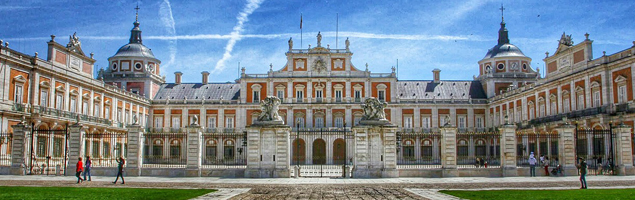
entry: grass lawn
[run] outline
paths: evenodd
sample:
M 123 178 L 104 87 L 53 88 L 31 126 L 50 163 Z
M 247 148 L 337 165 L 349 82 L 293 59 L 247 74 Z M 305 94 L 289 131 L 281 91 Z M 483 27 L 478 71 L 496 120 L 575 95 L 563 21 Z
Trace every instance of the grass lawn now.
M 589 189 L 585 190 L 491 190 L 471 191 L 449 190 L 442 190 L 441 193 L 452 195 L 460 198 L 473 200 L 507 199 L 519 200 L 530 199 L 534 200 L 537 199 L 573 199 L 577 200 L 584 199 L 631 199 L 635 198 L 635 189 Z
M 210 189 L 165 189 L 143 188 L 107 188 L 67 187 L 0 187 L 0 199 L 188 199 L 200 196 L 217 190 Z

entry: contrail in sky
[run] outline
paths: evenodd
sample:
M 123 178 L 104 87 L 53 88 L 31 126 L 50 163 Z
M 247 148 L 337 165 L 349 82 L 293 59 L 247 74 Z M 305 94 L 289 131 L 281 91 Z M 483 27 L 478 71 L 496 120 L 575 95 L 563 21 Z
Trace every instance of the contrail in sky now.
M 168 34 L 168 37 L 174 37 L 169 39 L 168 38 L 169 42 L 168 49 L 170 54 L 169 55 L 169 61 L 161 66 L 164 70 L 166 69 L 173 64 L 174 64 L 177 51 L 177 41 L 176 37 L 175 24 L 170 3 L 169 0 L 164 0 L 161 4 L 160 6 L 159 13 L 161 17 L 161 20 L 165 26 Z
M 230 38 L 225 48 L 225 51 L 222 58 L 217 62 L 215 67 L 212 72 L 217 73 L 221 71 L 226 67 L 225 62 L 231 57 L 231 53 L 237 41 L 241 39 L 240 35 L 243 30 L 244 23 L 248 21 L 249 15 L 253 13 L 260 5 L 264 0 L 248 0 L 248 2 L 244 9 L 241 11 L 237 17 L 237 23 L 234 27 L 232 32 L 230 34 Z

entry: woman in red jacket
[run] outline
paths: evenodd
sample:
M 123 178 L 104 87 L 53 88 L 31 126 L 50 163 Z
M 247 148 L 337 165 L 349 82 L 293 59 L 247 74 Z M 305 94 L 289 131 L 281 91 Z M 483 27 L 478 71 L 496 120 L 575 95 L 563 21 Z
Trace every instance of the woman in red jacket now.
M 79 157 L 76 167 L 76 176 L 78 179 L 77 183 L 83 182 L 84 181 L 80 176 L 83 171 L 84 167 L 83 166 L 82 159 L 83 158 Z

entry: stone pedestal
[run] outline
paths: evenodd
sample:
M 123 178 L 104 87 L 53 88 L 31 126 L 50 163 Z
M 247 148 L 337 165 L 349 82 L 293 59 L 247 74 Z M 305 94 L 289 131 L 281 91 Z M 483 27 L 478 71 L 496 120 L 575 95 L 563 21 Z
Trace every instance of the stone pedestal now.
M 27 131 L 30 127 L 23 124 L 20 124 L 12 126 L 13 130 L 13 134 L 11 150 L 11 166 L 9 174 L 14 175 L 26 175 L 26 168 L 25 168 L 28 163 L 26 163 L 28 157 L 30 156 L 26 154 L 27 143 L 30 137 L 27 133 Z
M 559 154 L 559 163 L 563 169 L 565 175 L 577 175 L 577 171 L 576 162 L 577 162 L 575 145 L 575 136 L 574 138 L 575 130 L 575 126 L 568 124 L 564 124 L 556 127 L 556 131 L 558 132 L 559 136 L 559 142 L 558 146 Z
M 141 176 L 141 169 L 143 164 L 142 155 L 143 141 L 142 137 L 145 131 L 138 125 L 132 125 L 128 127 L 128 146 L 126 162 L 126 175 L 131 176 Z
M 65 175 L 73 175 L 76 170 L 77 164 L 80 157 L 85 157 L 84 152 L 84 135 L 85 131 L 80 123 L 76 123 L 68 127 L 69 131 L 68 142 L 68 163 L 65 171 Z M 86 162 L 83 158 L 81 162 Z
M 500 155 L 502 173 L 503 177 L 518 176 L 517 165 L 517 151 L 516 130 L 516 126 L 508 124 L 499 128 L 499 132 L 501 133 L 500 144 L 501 148 Z
M 457 128 L 447 125 L 440 129 L 442 139 L 441 142 L 441 150 L 442 172 L 442 177 L 458 177 L 459 173 L 457 167 L 457 149 L 456 140 Z
M 618 175 L 634 175 L 635 171 L 633 167 L 632 144 L 631 127 L 626 125 L 622 124 L 614 128 L 613 129 L 613 134 L 615 134 L 614 141 L 616 152 L 614 163 L 616 166 Z
M 201 177 L 201 159 L 202 147 L 201 143 L 202 139 L 202 131 L 199 125 L 191 125 L 187 127 L 187 142 L 186 146 L 187 152 L 187 161 L 185 175 L 189 177 Z
M 245 178 L 290 178 L 290 140 L 289 136 L 290 132 L 290 127 L 282 124 L 282 122 L 276 123 L 267 123 L 255 124 L 247 128 L 247 167 L 245 171 Z
M 396 133 L 397 127 L 389 123 L 381 123 L 384 125 L 380 125 L 373 123 L 366 123 L 360 122 L 361 125 L 353 128 L 354 140 L 354 166 L 352 172 L 354 178 L 395 178 L 399 176 L 399 173 L 397 169 L 396 138 Z

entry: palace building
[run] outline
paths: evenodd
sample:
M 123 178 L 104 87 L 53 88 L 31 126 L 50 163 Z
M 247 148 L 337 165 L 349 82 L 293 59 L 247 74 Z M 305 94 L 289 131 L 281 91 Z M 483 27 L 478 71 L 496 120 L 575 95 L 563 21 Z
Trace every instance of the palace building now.
M 315 45 L 305 49 L 295 48 L 290 38 L 284 66 L 271 66 L 266 74 L 252 74 L 243 68 L 239 79 L 233 82 L 214 82 L 209 79 L 209 72 L 203 71 L 199 82 L 183 82 L 181 72 L 174 72 L 175 82 L 167 83 L 160 73 L 161 62 L 143 42 L 139 21 L 135 20 L 129 41 L 108 58 L 108 69 L 99 71 L 97 78 L 93 77 L 95 60 L 83 51 L 79 37 L 74 34 L 67 45 L 60 44 L 54 35 L 50 37 L 46 58 L 16 51 L 6 42 L 0 46 L 0 132 L 13 134 L 13 126 L 22 122 L 35 132 L 45 130 L 67 130 L 66 126 L 80 121 L 86 136 L 84 154 L 107 160 L 114 155 L 125 155 L 127 142 L 116 138 L 89 142 L 87 138 L 102 134 L 128 134 L 130 125 L 138 123 L 148 135 L 143 154 L 147 156 L 169 155 L 182 161 L 143 161 L 152 164 L 181 164 L 186 154 L 184 140 L 165 135 L 151 138 L 151 133 L 178 133 L 197 123 L 203 130 L 203 158 L 226 158 L 221 162 L 239 165 L 244 164 L 244 158 L 233 158 L 246 152 L 246 136 L 242 136 L 244 130 L 256 121 L 261 112 L 260 101 L 269 96 L 277 96 L 281 101 L 279 113 L 287 125 L 298 131 L 313 131 L 314 135 L 305 137 L 292 131 L 292 164 L 352 164 L 353 149 L 344 135 L 326 133 L 358 126 L 364 114 L 362 104 L 369 97 L 387 103 L 386 118 L 403 133 L 409 132 L 433 135 L 446 125 L 456 127 L 458 133 L 495 133 L 498 127 L 510 123 L 515 125 L 518 132 L 550 133 L 566 119 L 574 121 L 578 129 L 605 130 L 620 122 L 633 126 L 635 107 L 634 97 L 635 45 L 622 51 L 594 57 L 592 53 L 592 41 L 586 33 L 585 39 L 576 44 L 570 35 L 563 34 L 554 51 L 542 59 L 546 64 L 546 76 L 542 78 L 538 69 L 517 45 L 512 44 L 504 20 L 500 24 L 497 43 L 478 61 L 474 61 L 473 71 L 479 74 L 470 80 L 443 80 L 440 68 L 433 70 L 433 80 L 398 80 L 394 68 L 384 73 L 370 72 L 367 64 L 352 62 L 354 42 L 347 38 L 344 50 L 322 45 L 320 33 Z M 397 155 L 401 158 L 430 156 L 430 163 L 420 162 L 415 164 L 440 165 L 441 142 L 433 137 L 397 137 Z M 44 157 L 63 158 L 70 141 L 58 137 L 41 137 L 31 134 L 31 160 L 42 161 Z M 491 138 L 482 140 L 471 138 L 462 151 L 462 141 L 457 142 L 459 151 L 471 156 L 492 158 L 490 165 L 496 165 L 500 140 Z M 526 150 L 535 151 L 539 148 L 519 139 L 519 157 Z M 557 146 L 543 145 L 542 154 L 557 155 Z M 9 156 L 12 148 L 6 140 L 0 146 L 3 156 Z M 588 149 L 593 149 L 597 142 L 591 141 Z M 219 164 L 216 159 L 202 164 Z M 228 135 L 216 137 L 212 133 L 224 133 Z M 316 136 L 321 130 L 325 135 Z

